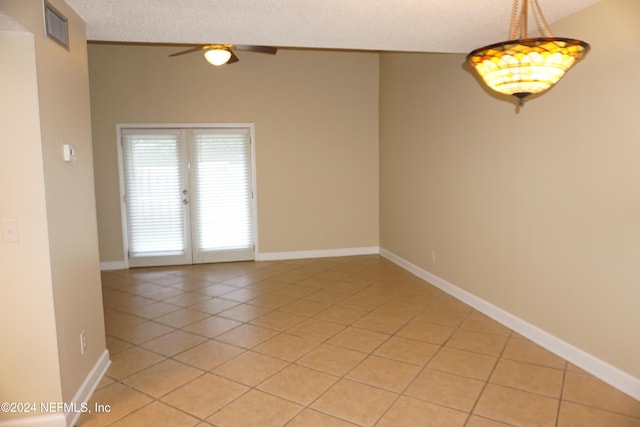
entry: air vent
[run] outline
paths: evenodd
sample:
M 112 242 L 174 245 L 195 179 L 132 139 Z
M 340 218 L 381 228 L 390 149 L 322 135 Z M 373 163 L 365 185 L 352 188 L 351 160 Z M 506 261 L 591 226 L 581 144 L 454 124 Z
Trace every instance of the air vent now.
M 69 49 L 68 29 L 68 19 L 51 5 L 46 0 L 44 3 L 45 23 L 46 34 L 50 38 L 67 49 Z

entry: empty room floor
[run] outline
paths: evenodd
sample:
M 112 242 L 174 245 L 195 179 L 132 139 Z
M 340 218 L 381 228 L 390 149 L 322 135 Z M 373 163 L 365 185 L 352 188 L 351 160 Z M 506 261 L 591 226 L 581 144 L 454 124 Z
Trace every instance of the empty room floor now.
M 487 427 L 510 426 L 640 427 L 640 403 L 379 256 L 378 255 L 269 262 L 249 262 L 108 271 L 102 273 L 107 346 L 112 363 L 88 407 L 99 404 L 110 411 L 82 415 L 77 426 L 174 426 L 263 427 L 402 426 Z

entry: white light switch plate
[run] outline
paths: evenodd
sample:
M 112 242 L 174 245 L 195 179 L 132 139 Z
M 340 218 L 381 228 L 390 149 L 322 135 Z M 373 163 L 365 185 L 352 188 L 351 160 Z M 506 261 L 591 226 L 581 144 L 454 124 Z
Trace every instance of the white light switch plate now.
M 4 242 L 17 242 L 20 240 L 19 233 L 19 226 L 17 220 L 2 220 L 2 237 Z

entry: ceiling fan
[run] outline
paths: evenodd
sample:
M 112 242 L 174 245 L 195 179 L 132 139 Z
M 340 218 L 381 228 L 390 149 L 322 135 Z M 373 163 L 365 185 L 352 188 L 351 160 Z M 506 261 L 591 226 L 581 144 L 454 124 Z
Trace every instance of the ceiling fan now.
M 207 61 L 216 66 L 238 62 L 239 60 L 233 51 L 236 50 L 247 51 L 275 55 L 277 52 L 277 48 L 267 46 L 247 45 L 219 44 L 209 44 L 195 47 L 169 55 L 171 57 L 182 55 L 203 50 L 205 51 L 205 57 Z

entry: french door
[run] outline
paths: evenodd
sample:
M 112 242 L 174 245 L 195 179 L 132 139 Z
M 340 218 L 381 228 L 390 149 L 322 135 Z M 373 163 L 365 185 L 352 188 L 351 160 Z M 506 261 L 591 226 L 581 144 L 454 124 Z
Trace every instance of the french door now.
M 254 259 L 253 181 L 252 177 L 251 132 L 250 127 L 186 128 L 156 128 L 122 127 L 120 131 L 123 186 L 125 232 L 129 266 L 135 267 L 247 260 Z

